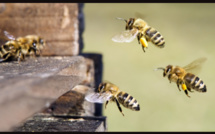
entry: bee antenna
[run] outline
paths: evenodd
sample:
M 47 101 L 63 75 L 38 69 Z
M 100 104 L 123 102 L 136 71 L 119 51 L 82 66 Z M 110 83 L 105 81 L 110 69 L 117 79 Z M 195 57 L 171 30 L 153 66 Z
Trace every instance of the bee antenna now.
M 122 20 L 126 22 L 127 24 L 127 20 L 122 18 L 116 17 L 116 19 Z
M 163 70 L 164 72 L 165 68 L 161 67 L 158 68 L 154 69 L 154 71 L 161 70 Z

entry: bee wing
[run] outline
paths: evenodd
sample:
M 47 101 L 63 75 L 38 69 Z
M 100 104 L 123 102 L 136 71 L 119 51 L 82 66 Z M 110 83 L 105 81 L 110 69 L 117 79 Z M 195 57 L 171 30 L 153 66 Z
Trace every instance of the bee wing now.
M 112 97 L 112 94 L 108 93 L 103 93 L 99 94 L 101 93 L 94 93 L 96 92 L 88 94 L 85 96 L 85 98 L 86 100 L 93 103 L 103 103 L 108 100 Z
M 2 31 L 0 28 L 0 44 L 3 44 L 10 40 L 15 40 L 15 37 L 13 35 L 6 31 Z
M 199 58 L 195 60 L 189 64 L 183 67 L 186 71 L 192 73 L 196 73 L 196 74 L 200 72 L 203 64 L 207 59 L 208 58 L 203 57 L 201 58 Z
M 130 42 L 134 40 L 134 37 L 135 39 L 138 33 L 138 30 L 137 29 L 133 29 L 131 30 L 127 30 L 115 35 L 115 36 L 112 37 L 112 41 L 121 43 L 125 42 L 129 43 L 127 42 Z
M 142 18 L 142 19 L 146 18 L 147 15 L 143 13 L 141 13 L 137 11 L 135 13 L 135 18 Z
M 6 31 L 4 31 L 4 35 L 10 40 L 15 40 L 16 39 L 13 35 Z

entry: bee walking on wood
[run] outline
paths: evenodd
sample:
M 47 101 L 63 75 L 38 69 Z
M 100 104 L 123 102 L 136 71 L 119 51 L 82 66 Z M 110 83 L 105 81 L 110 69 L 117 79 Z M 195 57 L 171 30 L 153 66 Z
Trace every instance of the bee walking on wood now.
M 32 55 L 36 56 L 37 54 L 36 52 L 38 51 L 40 54 L 40 51 L 43 47 L 45 44 L 44 40 L 38 36 L 36 35 L 28 35 L 24 37 L 20 37 L 16 39 L 13 35 L 9 34 L 7 31 L 3 31 L 4 33 L 1 32 L 0 39 L 1 39 L 0 54 L 0 62 L 2 62 L 10 60 L 18 60 L 19 64 L 20 62 L 20 61 L 24 60 L 26 55 Z
M 193 72 L 194 72 L 201 69 L 201 67 L 202 63 L 206 61 L 206 58 L 200 58 L 183 67 L 176 66 L 170 65 L 169 65 L 165 68 L 161 67 L 156 69 L 157 70 L 163 70 L 163 77 L 167 76 L 170 82 L 172 82 L 170 81 L 176 82 L 177 86 L 179 90 L 180 91 L 181 91 L 179 86 L 181 85 L 181 87 L 184 91 L 187 96 L 190 97 L 188 94 L 188 91 L 193 92 L 191 89 L 195 90 L 199 92 L 206 92 L 207 90 L 206 86 L 202 80 L 199 77 L 192 73 Z
M 145 53 L 145 48 L 149 47 L 148 46 L 148 42 L 150 42 L 151 40 L 152 43 L 160 48 L 163 48 L 165 43 L 165 41 L 163 37 L 157 30 L 150 26 L 143 20 L 139 18 L 131 18 L 127 20 L 122 18 L 116 18 L 122 20 L 123 20 L 126 22 L 126 26 L 125 28 L 126 30 L 120 33 L 115 35 L 112 39 L 112 41 L 121 43 L 125 42 L 129 42 L 133 41 L 136 36 L 139 44 L 141 43 L 142 44 L 142 48 Z
M 120 104 L 121 104 L 125 107 L 135 111 L 139 111 L 140 109 L 139 102 L 138 104 L 137 100 L 127 93 L 119 90 L 119 88 L 115 85 L 109 82 L 103 82 L 102 84 L 101 82 L 98 88 L 98 92 L 96 93 L 92 93 L 87 95 L 85 98 L 87 101 L 97 103 L 104 103 L 106 100 L 105 107 L 105 109 L 109 101 L 116 102 L 117 106 L 119 110 L 122 114 L 124 117 L 124 114 L 122 112 L 122 108 L 121 110 Z

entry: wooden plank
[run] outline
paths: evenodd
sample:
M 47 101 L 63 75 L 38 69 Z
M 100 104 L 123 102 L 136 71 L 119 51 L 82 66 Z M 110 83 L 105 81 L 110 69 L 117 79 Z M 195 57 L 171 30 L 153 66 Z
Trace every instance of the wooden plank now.
M 41 53 L 43 54 L 41 55 L 54 56 L 70 56 L 71 54 L 78 55 L 79 46 L 76 44 L 75 46 L 75 42 L 77 41 L 74 41 L 73 45 L 72 42 L 68 41 L 61 41 L 59 42 L 48 42 L 44 48 Z M 52 48 L 54 49 L 49 49 Z M 60 46 L 62 47 L 59 47 Z
M 57 98 L 77 85 L 89 79 L 87 75 L 89 71 L 89 66 L 85 58 L 81 56 L 63 57 L 57 56 L 59 57 L 39 57 L 35 60 L 32 58 L 26 58 L 26 61 L 22 61 L 19 65 L 17 61 L 1 63 L 0 70 L 0 120 L 0 131 L 10 131 L 11 127 L 30 116 L 39 111 L 43 108 L 48 106 Z M 92 82 L 94 82 L 92 78 Z
M 100 116 L 101 117 L 85 116 L 54 116 L 39 114 L 37 114 L 30 118 L 19 126 L 14 128 L 13 131 L 18 132 L 102 132 L 107 131 L 106 121 L 106 117 Z
M 89 102 L 84 99 L 86 94 L 89 92 L 93 92 L 94 88 L 82 85 L 76 85 L 73 89 L 65 93 L 61 96 L 48 107 L 41 111 L 44 113 L 49 114 L 57 116 L 62 115 L 67 116 L 65 115 L 83 116 L 93 116 L 95 112 L 95 108 L 94 104 Z
M 64 14 L 64 8 L 67 7 L 69 11 L 72 15 L 74 15 L 78 13 L 73 11 L 77 9 L 77 4 L 75 3 L 4 3 L 6 4 L 1 4 L 2 9 L 6 9 L 4 10 L 4 14 L 0 14 L 0 17 L 6 17 L 4 16 L 11 17 L 45 17 L 49 16 L 58 17 L 62 17 Z
M 77 29 L 78 26 L 76 21 L 78 20 L 71 18 L 71 24 L 74 26 L 68 25 L 64 28 L 59 27 L 62 25 L 62 18 L 53 18 L 55 17 L 50 18 L 46 17 L 47 18 L 24 18 L 26 19 L 20 18 L 13 18 L 11 21 L 11 18 L 1 18 L 0 22 L 1 24 L 1 29 L 8 31 L 13 35 L 16 37 L 20 37 L 32 34 L 36 34 L 40 36 L 45 38 L 48 41 L 63 41 L 68 40 L 66 41 L 76 40 L 74 39 L 73 39 L 75 35 L 71 34 Z M 35 22 L 33 23 L 25 23 L 27 22 Z

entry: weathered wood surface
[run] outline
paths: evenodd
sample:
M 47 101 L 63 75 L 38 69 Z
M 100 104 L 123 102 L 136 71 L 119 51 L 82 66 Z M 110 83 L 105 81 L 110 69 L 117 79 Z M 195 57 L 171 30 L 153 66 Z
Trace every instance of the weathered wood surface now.
M 106 125 L 106 117 L 102 116 L 94 116 L 95 105 L 85 100 L 84 98 L 87 92 L 92 92 L 95 90 L 87 86 L 81 85 L 77 85 L 71 90 L 62 95 L 47 108 L 36 114 L 34 116 L 27 119 L 21 123 L 17 125 L 12 128 L 12 131 L 19 132 L 19 131 L 24 132 L 65 132 L 69 131 L 88 132 L 106 131 L 107 130 Z
M 101 82 L 102 82 L 103 72 L 103 59 L 102 61 L 103 56 L 101 54 L 95 53 L 82 53 L 81 55 L 85 57 L 94 61 L 94 72 L 95 70 L 94 75 L 95 83 L 94 87 L 96 87 L 98 87 Z M 95 111 L 94 115 L 97 116 L 102 116 L 102 104 L 96 103 L 95 104 Z M 95 88 L 95 90 L 93 91 L 97 92 L 97 89 Z
M 106 131 L 106 117 L 100 116 L 102 117 L 98 117 L 78 116 L 53 116 L 40 114 L 36 114 L 36 115 L 31 118 L 30 118 L 24 123 L 21 126 L 14 128 L 15 133 L 16 132 L 75 132 L 73 131 L 80 132 L 97 132 Z
M 34 34 L 38 35 L 42 37 L 46 40 L 46 45 L 43 51 L 42 50 L 42 55 L 53 55 L 64 56 L 79 55 L 79 42 L 78 7 L 78 3 L 0 3 L 0 29 L 7 31 L 16 37 L 25 36 L 30 34 Z
M 89 102 L 84 99 L 86 94 L 90 92 L 94 92 L 94 88 L 88 86 L 82 85 L 76 85 L 74 88 L 69 91 L 65 93 L 61 96 L 48 107 L 41 111 L 43 112 L 40 113 L 44 113 L 52 115 L 66 115 L 85 116 L 93 116 L 95 112 L 95 105 Z
M 1 63 L 0 66 L 0 115 L 0 131 L 8 131 L 13 126 L 30 116 L 39 111 L 44 107 L 49 106 L 55 100 L 60 96 L 74 87 L 79 84 L 94 83 L 94 79 L 89 77 L 89 70 L 94 68 L 89 66 L 93 66 L 92 63 L 94 62 L 85 62 L 87 61 L 84 57 L 80 56 L 73 56 L 71 57 L 39 57 L 35 59 L 31 58 L 26 58 L 26 61 L 21 62 L 19 65 L 17 61 L 11 62 Z
M 94 132 L 107 131 L 106 121 L 106 117 L 102 116 L 94 116 L 95 111 L 95 105 L 89 102 L 84 99 L 85 95 L 89 92 L 93 92 L 95 90 L 94 89 L 87 86 L 81 85 L 77 85 L 71 90 L 62 95 L 47 108 L 38 113 L 19 124 L 13 127 L 12 131 L 19 132 L 19 131 L 24 132 L 67 132 L 71 131 L 86 132 Z

